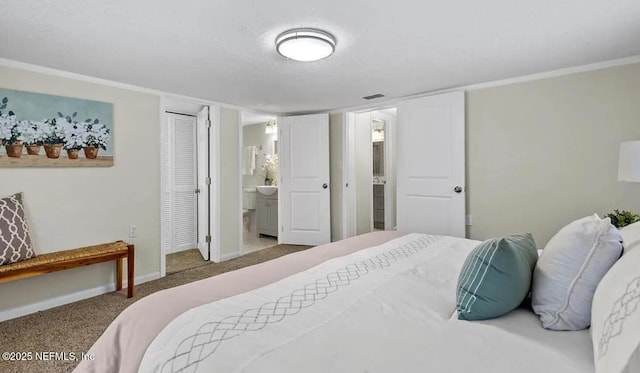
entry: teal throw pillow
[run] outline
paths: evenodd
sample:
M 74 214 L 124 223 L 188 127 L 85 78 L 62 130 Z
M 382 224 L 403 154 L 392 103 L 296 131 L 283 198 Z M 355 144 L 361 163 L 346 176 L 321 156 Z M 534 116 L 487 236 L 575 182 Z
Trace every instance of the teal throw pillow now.
M 538 257 L 537 250 L 533 237 L 530 233 L 524 233 L 491 239 L 481 243 L 471 251 L 466 260 L 459 276 L 457 288 L 457 304 L 458 318 L 462 320 L 480 320 L 489 319 L 501 316 L 518 307 L 528 295 L 530 290 L 533 271 Z

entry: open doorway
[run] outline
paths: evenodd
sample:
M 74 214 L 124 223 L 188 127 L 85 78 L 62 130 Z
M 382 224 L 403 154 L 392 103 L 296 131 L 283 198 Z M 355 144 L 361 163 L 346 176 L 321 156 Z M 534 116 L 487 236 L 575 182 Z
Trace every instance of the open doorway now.
M 247 112 L 242 113 L 242 134 L 241 138 L 242 154 L 241 170 L 242 174 L 242 254 L 253 252 L 278 244 L 278 174 L 279 170 L 277 117 L 269 115 Z
M 355 180 L 355 210 L 353 218 L 355 220 L 356 234 L 362 234 L 377 230 L 396 230 L 396 177 L 395 150 L 393 144 L 396 122 L 396 107 L 353 114 L 355 123 L 349 145 L 356 150 L 352 152 L 354 159 L 354 170 L 350 179 Z
M 372 168 L 373 198 L 372 202 L 373 214 L 373 230 L 385 230 L 385 187 L 386 187 L 384 147 L 385 121 L 378 119 L 372 119 Z

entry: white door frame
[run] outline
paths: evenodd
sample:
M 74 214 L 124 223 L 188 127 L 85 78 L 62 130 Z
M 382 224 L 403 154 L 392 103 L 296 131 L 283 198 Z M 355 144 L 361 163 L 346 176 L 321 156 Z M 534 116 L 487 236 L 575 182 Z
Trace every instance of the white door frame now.
M 210 232 L 211 236 L 210 253 L 210 261 L 217 262 L 221 262 L 220 211 L 221 185 L 220 168 L 220 106 L 210 106 L 209 117 L 211 122 L 210 135 L 210 168 L 209 173 L 211 178 L 210 211 Z
M 158 121 L 160 128 L 160 142 L 161 146 L 160 169 L 160 206 L 161 216 L 160 247 L 158 251 L 160 258 L 160 277 L 166 276 L 166 247 L 173 247 L 173 239 L 170 234 L 174 227 L 172 202 L 167 205 L 164 196 L 166 192 L 167 178 L 171 177 L 163 168 L 165 157 L 171 154 L 171 138 L 168 132 L 168 122 L 167 111 L 195 115 L 206 105 L 210 106 L 212 123 L 211 140 L 211 155 L 210 162 L 211 166 L 210 173 L 212 178 L 211 189 L 215 192 L 211 193 L 211 229 L 213 238 L 211 248 L 211 261 L 220 257 L 219 244 L 214 244 L 215 240 L 219 238 L 219 223 L 218 214 L 214 212 L 219 210 L 218 203 L 220 186 L 219 169 L 217 165 L 219 146 L 219 137 L 214 126 L 219 118 L 212 113 L 219 113 L 217 103 L 201 100 L 180 98 L 170 95 L 161 95 L 160 100 Z
M 198 205 L 197 238 L 197 246 L 205 260 L 211 260 L 211 204 L 211 177 L 210 172 L 211 168 L 210 164 L 211 140 L 211 107 L 207 105 L 203 107 L 196 117 L 197 143 L 197 171 Z
M 239 243 L 239 256 L 245 255 L 244 234 L 244 215 L 242 212 L 244 209 L 243 203 L 244 199 L 244 195 L 243 174 L 242 170 L 244 162 L 243 155 L 244 157 L 243 146 L 244 148 L 243 133 L 243 110 L 239 110 L 238 113 L 239 118 L 238 119 L 238 154 L 239 164 L 237 177 L 238 177 L 239 194 L 238 203 L 238 209 L 241 213 L 240 214 L 240 221 L 238 233 L 239 237 L 238 241 Z

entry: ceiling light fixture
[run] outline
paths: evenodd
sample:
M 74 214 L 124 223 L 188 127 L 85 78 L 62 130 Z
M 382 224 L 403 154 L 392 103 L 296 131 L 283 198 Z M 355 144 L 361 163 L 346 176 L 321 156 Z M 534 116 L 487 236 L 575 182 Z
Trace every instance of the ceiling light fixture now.
M 320 60 L 328 57 L 335 52 L 336 41 L 334 36 L 322 30 L 306 28 L 287 30 L 279 35 L 276 40 L 276 49 L 279 54 L 286 58 L 292 59 L 297 61 L 308 62 Z

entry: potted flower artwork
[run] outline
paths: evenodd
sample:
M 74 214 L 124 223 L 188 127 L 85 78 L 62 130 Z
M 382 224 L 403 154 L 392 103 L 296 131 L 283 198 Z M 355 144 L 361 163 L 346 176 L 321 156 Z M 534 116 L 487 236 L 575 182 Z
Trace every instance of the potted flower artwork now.
M 4 97 L 0 103 L 0 143 L 5 146 L 5 148 L 9 157 L 20 157 L 22 153 L 22 138 L 18 128 L 18 122 L 13 110 L 3 114 L 2 110 L 6 109 L 8 101 L 8 97 Z
M 29 155 L 37 155 L 40 153 L 40 149 L 43 144 L 43 141 L 45 121 L 21 121 L 19 125 L 19 130 L 22 136 L 22 141 L 24 146 L 26 146 L 28 156 Z
M 82 134 L 84 129 L 82 124 L 72 119 L 78 114 L 74 113 L 71 117 L 60 117 L 57 121 L 64 135 L 64 144 L 63 148 L 67 151 L 68 159 L 78 159 L 80 149 L 83 148 Z
M 48 158 L 59 158 L 61 149 L 63 147 L 64 139 L 64 134 L 60 125 L 58 125 L 56 119 L 49 119 L 45 121 L 43 129 L 43 143 L 47 157 Z
M 15 123 L 15 116 L 2 115 L 0 111 L 0 145 L 3 145 L 11 139 L 12 135 L 12 129 Z
M 83 148 L 86 159 L 93 159 L 97 158 L 99 150 L 100 149 L 106 150 L 106 146 L 109 140 L 109 131 L 107 127 L 99 123 L 98 119 L 93 120 L 89 119 L 82 123 L 83 131 L 81 135 Z
M 11 111 L 6 115 L 0 115 L 0 137 L 8 155 L 10 157 L 20 158 L 23 150 L 22 137 L 19 130 L 19 123 L 17 120 L 15 115 Z
M 112 166 L 111 139 L 112 104 L 75 98 L 9 90 L 0 87 L 0 149 L 0 167 L 55 167 L 68 166 L 81 167 Z M 67 157 L 60 157 L 61 150 L 66 150 Z M 60 109 L 74 114 L 68 115 L 54 109 Z M 89 162 L 83 161 L 82 153 Z M 38 120 L 43 117 L 48 119 Z M 40 151 L 44 146 L 44 152 Z

